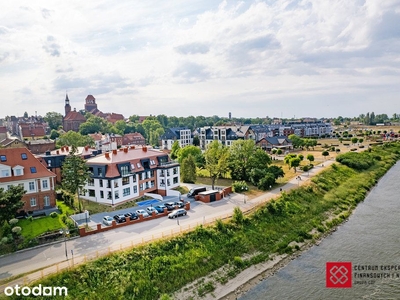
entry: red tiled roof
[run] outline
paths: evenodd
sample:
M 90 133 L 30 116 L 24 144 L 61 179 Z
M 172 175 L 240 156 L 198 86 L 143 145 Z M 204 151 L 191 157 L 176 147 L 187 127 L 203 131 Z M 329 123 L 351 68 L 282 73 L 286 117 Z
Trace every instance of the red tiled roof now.
M 45 135 L 45 129 L 42 127 L 36 127 L 24 126 L 21 128 L 22 136 L 23 138 L 40 137 L 46 136 Z
M 84 116 L 80 113 L 76 111 L 71 111 L 65 116 L 64 121 L 74 120 L 77 121 L 83 121 L 85 122 L 86 120 Z
M 88 95 L 85 100 L 95 100 L 95 97 L 92 95 Z
M 92 137 L 94 141 L 98 141 L 102 140 L 103 135 L 99 133 L 95 133 L 93 134 L 88 134 L 88 136 Z
M 23 167 L 23 175 L 19 176 L 14 176 L 13 172 L 10 172 L 12 176 L 8 177 L 0 177 L 0 182 L 8 182 L 47 177 L 57 177 L 54 173 L 48 170 L 27 148 L 12 148 L 8 149 L 0 149 L 0 156 L 6 156 L 6 161 L 0 161 L 0 164 L 9 166 L 12 168 L 18 165 Z M 31 167 L 36 167 L 36 173 L 31 173 Z M 26 160 L 22 159 L 22 153 L 26 154 Z

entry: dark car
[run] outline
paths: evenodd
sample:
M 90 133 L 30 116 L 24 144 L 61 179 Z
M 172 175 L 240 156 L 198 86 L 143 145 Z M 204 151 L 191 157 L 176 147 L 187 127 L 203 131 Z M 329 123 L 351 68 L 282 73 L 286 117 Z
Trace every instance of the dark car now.
M 165 207 L 167 207 L 167 210 L 170 211 L 174 210 L 175 208 L 174 202 L 167 202 L 166 204 L 165 202 Z
M 124 215 L 120 214 L 121 215 L 116 215 L 113 217 L 117 224 L 118 223 L 122 223 L 126 222 L 126 217 Z
M 163 213 L 165 208 L 166 208 L 166 206 L 161 204 L 162 205 L 158 205 L 154 207 L 158 212 L 159 213 Z
M 129 213 L 125 213 L 124 215 L 126 218 L 130 218 L 130 220 L 136 220 L 140 217 L 135 213 L 137 212 L 127 212 Z

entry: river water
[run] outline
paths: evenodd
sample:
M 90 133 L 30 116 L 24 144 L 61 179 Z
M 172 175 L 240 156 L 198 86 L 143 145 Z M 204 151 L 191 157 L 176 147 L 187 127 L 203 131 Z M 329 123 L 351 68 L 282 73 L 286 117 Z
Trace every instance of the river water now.
M 347 222 L 340 226 L 337 231 L 322 241 L 319 246 L 314 246 L 280 270 L 274 275 L 261 282 L 239 299 L 243 300 L 264 299 L 400 299 L 400 162 L 393 166 L 371 191 L 363 202 L 359 204 Z M 326 288 L 326 262 L 351 262 L 352 284 L 351 288 Z M 376 276 L 385 276 L 385 278 L 372 278 Z M 367 271 L 370 265 L 372 270 Z M 359 276 L 370 276 L 370 278 L 363 277 Z

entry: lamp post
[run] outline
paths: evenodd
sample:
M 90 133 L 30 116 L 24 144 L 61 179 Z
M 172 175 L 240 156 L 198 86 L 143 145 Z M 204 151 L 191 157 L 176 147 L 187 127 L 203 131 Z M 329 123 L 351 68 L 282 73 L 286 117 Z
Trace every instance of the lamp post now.
M 66 260 L 68 260 L 67 243 L 66 245 L 67 236 L 69 233 L 69 232 L 68 228 L 61 228 L 63 229 L 59 229 L 61 230 L 58 232 L 64 236 L 64 240 L 65 250 Z

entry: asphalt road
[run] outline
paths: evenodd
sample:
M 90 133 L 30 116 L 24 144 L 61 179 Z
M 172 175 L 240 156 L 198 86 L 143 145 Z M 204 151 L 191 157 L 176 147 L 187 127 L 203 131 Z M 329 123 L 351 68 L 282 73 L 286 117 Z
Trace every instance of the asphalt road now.
M 190 199 L 191 207 L 187 216 L 180 217 L 177 219 L 160 218 L 143 222 L 88 236 L 59 242 L 54 244 L 21 251 L 0 257 L 0 279 L 2 279 L 33 271 L 65 261 L 66 261 L 66 252 L 70 260 L 72 256 L 71 249 L 75 258 L 91 254 L 97 251 L 103 251 L 109 247 L 116 247 L 122 244 L 131 243 L 138 243 L 142 240 L 149 240 L 153 237 L 169 231 L 175 231 L 181 227 L 196 226 L 215 219 L 222 218 L 232 213 L 234 207 L 238 206 L 245 210 L 280 194 L 280 189 L 276 188 L 254 199 L 248 201 L 244 195 L 234 193 L 227 197 L 219 201 L 207 204 Z M 301 174 L 302 180 L 294 178 L 281 188 L 286 191 L 296 187 L 306 182 L 314 175 L 332 163 L 334 161 L 326 161 L 323 167 L 318 166 L 314 168 L 308 173 Z

